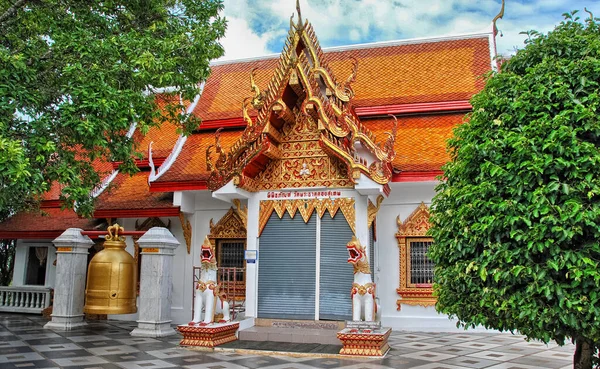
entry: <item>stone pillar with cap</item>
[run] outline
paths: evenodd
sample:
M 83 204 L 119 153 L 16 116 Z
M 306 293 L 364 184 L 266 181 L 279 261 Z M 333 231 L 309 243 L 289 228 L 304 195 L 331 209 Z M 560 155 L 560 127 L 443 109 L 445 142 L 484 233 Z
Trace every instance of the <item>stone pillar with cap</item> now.
M 53 241 L 56 248 L 57 259 L 56 264 L 56 274 L 53 305 L 51 319 L 43 328 L 62 330 L 70 330 L 74 328 L 87 325 L 84 320 L 85 287 L 87 270 L 87 260 L 89 252 L 89 248 L 94 244 L 90 238 L 81 234 L 82 230 L 77 228 L 69 228 Z
M 172 281 L 173 277 L 173 260 L 174 252 L 180 243 L 165 227 L 153 227 L 137 240 L 140 248 L 141 265 L 139 298 L 137 327 L 131 332 L 131 336 L 150 337 L 163 337 L 178 333 L 171 326 Z

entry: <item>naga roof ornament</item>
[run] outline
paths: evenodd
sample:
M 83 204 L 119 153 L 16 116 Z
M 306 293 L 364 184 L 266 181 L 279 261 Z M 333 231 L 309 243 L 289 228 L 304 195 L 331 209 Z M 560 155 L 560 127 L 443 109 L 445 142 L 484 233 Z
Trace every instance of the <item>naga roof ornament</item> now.
M 336 161 L 331 166 L 344 166 L 338 173 L 346 177 L 346 182 L 332 181 L 330 187 L 345 183 L 352 185 L 363 174 L 378 184 L 387 185 L 392 175 L 392 162 L 395 156 L 394 145 L 397 123 L 385 142 L 376 142 L 375 136 L 360 121 L 353 108 L 352 101 L 355 94 L 352 85 L 359 70 L 359 62 L 354 57 L 349 76 L 344 81 L 337 80 L 328 64 L 311 24 L 302 18 L 298 0 L 296 6 L 298 18 L 294 24 L 294 14 L 290 19 L 290 29 L 276 68 L 266 88 L 261 91 L 256 82 L 256 68 L 250 72 L 250 83 L 252 95 L 242 100 L 242 114 L 247 126 L 243 134 L 225 153 L 219 141 L 221 128 L 215 134 L 215 142 L 207 151 L 207 167 L 211 172 L 208 183 L 209 189 L 216 190 L 232 180 L 236 186 L 252 191 L 262 189 L 256 178 L 272 161 L 281 160 L 290 153 L 282 146 L 292 126 L 315 127 L 308 136 L 315 138 L 319 151 Z M 317 167 L 319 162 L 307 163 L 306 159 L 298 156 L 297 160 L 305 171 L 295 171 L 288 164 L 286 170 L 303 174 L 298 180 L 308 187 L 317 182 L 309 182 L 308 167 Z M 219 156 L 213 166 L 210 153 L 213 146 Z M 256 119 L 252 120 L 248 111 L 251 107 L 257 111 Z M 315 154 L 313 149 L 309 154 Z

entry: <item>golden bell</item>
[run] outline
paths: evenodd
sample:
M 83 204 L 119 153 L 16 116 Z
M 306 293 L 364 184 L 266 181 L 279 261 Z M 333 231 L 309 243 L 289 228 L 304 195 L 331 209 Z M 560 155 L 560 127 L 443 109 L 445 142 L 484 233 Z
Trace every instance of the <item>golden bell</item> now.
M 137 269 L 137 265 L 134 259 L 125 249 L 126 245 L 123 237 L 118 234 L 125 230 L 117 224 L 108 228 L 108 234 L 104 243 L 104 249 L 96 254 L 89 263 L 86 290 L 86 302 L 83 312 L 91 314 L 127 314 L 137 312 L 136 303 Z

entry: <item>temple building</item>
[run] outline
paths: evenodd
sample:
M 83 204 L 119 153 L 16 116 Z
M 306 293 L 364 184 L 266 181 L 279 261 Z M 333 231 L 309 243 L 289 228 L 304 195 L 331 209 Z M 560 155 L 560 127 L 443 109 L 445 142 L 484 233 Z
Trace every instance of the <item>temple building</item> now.
M 138 164 L 140 172 L 133 176 L 119 174 L 117 165 L 107 165 L 105 183 L 95 192 L 97 204 L 93 219 L 80 219 L 71 210 L 60 210 L 59 188 L 53 188 L 42 203 L 43 214 L 18 213 L 0 225 L 0 238 L 18 239 L 12 288 L 54 288 L 56 250 L 51 241 L 71 226 L 89 231 L 103 230 L 116 221 L 127 230 L 145 231 L 154 226 L 167 227 L 182 245 L 175 250 L 171 315 L 174 323 L 187 323 L 192 317 L 195 266 L 200 265 L 200 248 L 207 236 L 215 247 L 219 268 L 237 268 L 219 282 L 235 285 L 234 292 L 241 317 L 292 320 L 349 320 L 352 314 L 350 292 L 353 282 L 353 269 L 348 260 L 346 245 L 354 236 L 367 250 L 383 325 L 398 329 L 452 329 L 456 323 L 436 312 L 432 287 L 433 266 L 425 254 L 433 241 L 428 235 L 429 209 L 443 164 L 449 160 L 445 142 L 471 109 L 469 99 L 484 87 L 484 74 L 497 68 L 495 50 L 495 25 L 480 33 L 364 44 L 322 49 L 312 26 L 298 14 L 291 24 L 283 50 L 279 55 L 212 63 L 212 73 L 195 100 L 190 102 L 187 110 L 201 118 L 203 123 L 189 136 L 178 135 L 170 124 L 151 129 L 146 136 L 134 133 L 147 154 Z M 135 238 L 129 237 L 127 250 L 139 261 L 139 248 Z M 136 315 L 110 316 L 110 318 L 136 320 Z M 101 242 L 96 242 L 91 251 L 101 249 Z

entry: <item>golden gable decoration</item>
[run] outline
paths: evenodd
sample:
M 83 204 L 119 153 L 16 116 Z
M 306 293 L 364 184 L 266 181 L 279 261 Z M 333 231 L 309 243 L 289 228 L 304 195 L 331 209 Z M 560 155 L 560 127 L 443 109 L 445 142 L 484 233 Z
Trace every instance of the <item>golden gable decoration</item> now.
M 311 24 L 302 20 L 298 6 L 298 20 L 295 24 L 291 18 L 289 32 L 277 66 L 266 89 L 260 92 L 254 80 L 254 70 L 249 76 L 252 95 L 240 102 L 246 127 L 240 138 L 232 146 L 228 152 L 222 149 L 217 130 L 214 147 L 217 157 L 213 164 L 209 147 L 207 151 L 207 168 L 211 171 L 208 182 L 208 189 L 216 190 L 231 181 L 240 188 L 254 192 L 259 190 L 303 187 L 352 188 L 362 174 L 386 187 L 392 175 L 392 162 L 395 157 L 394 145 L 397 123 L 384 142 L 376 142 L 375 137 L 360 121 L 352 105 L 354 94 L 352 85 L 359 71 L 358 62 L 354 59 L 350 74 L 342 83 L 336 78 L 328 65 Z M 356 145 L 360 145 L 367 153 L 368 159 L 357 154 Z M 252 120 L 248 112 L 250 108 L 258 109 L 256 119 Z
M 280 219 L 287 212 L 292 219 L 298 211 L 306 224 L 314 212 L 316 211 L 319 218 L 323 217 L 325 211 L 329 211 L 330 216 L 333 218 L 339 209 L 344 216 L 352 231 L 355 235 L 355 214 L 354 199 L 350 198 L 340 198 L 332 199 L 307 199 L 285 200 L 268 200 L 260 202 L 259 219 L 259 236 L 261 235 L 274 210 Z
M 225 215 L 219 220 L 217 224 L 213 224 L 213 219 L 210 219 L 210 233 L 208 237 L 213 244 L 215 239 L 246 239 L 247 235 L 246 231 L 247 213 L 247 208 L 241 209 L 239 201 L 236 203 L 237 208 L 231 207 Z M 241 212 L 243 216 L 239 216 Z
M 427 232 L 431 226 L 429 219 L 430 215 L 428 207 L 422 202 L 403 222 L 397 217 L 398 234 L 396 232 L 400 254 L 400 276 L 399 287 L 396 292 L 402 297 L 397 300 L 397 310 L 401 310 L 401 304 L 411 305 L 430 306 L 435 305 L 437 298 L 433 296 L 433 289 L 430 283 L 425 286 L 416 286 L 409 283 L 411 279 L 410 252 L 410 247 L 411 241 L 416 242 L 432 242 L 432 238 L 427 236 Z

